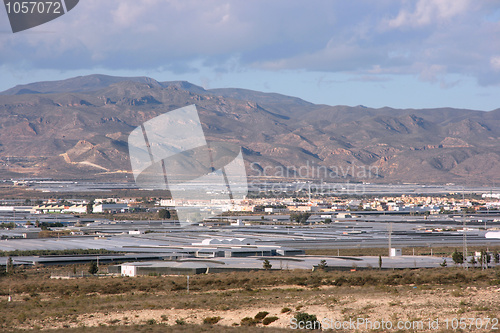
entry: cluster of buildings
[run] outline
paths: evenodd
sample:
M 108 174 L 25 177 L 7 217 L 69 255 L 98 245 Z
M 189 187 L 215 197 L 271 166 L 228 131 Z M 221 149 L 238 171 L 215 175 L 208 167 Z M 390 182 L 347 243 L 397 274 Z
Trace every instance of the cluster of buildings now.
M 485 195 L 480 199 L 459 199 L 448 196 L 410 196 L 404 195 L 396 197 L 389 196 L 368 198 L 342 198 L 338 197 L 320 198 L 259 198 L 228 201 L 214 200 L 203 200 L 187 201 L 167 199 L 109 198 L 95 199 L 91 205 L 92 213 L 126 213 L 131 211 L 152 210 L 163 208 L 172 209 L 195 207 L 202 209 L 210 209 L 210 207 L 217 207 L 223 211 L 264 214 L 320 213 L 332 213 L 346 211 L 389 211 L 396 212 L 436 214 L 446 212 L 460 212 L 465 208 L 473 210 L 487 209 L 496 210 L 500 209 L 500 199 L 495 195 Z M 0 211 L 24 211 L 33 214 L 48 214 L 52 213 L 75 214 L 86 214 L 89 209 L 88 201 L 76 199 L 62 201 L 50 200 L 32 206 L 24 205 L 18 205 L 0 206 Z
M 360 211 L 364 210 L 373 211 L 395 211 L 413 213 L 424 213 L 437 214 L 441 212 L 460 212 L 463 208 L 474 209 L 497 209 L 500 205 L 500 200 L 483 200 L 458 199 L 446 196 L 441 197 L 421 196 L 416 197 L 403 195 L 398 197 L 377 197 L 364 199 L 354 198 L 341 198 L 337 197 L 323 198 L 270 198 L 250 199 L 240 200 L 227 207 L 226 211 L 278 214 L 301 213 L 308 212 L 312 213 L 348 211 Z M 179 207 L 193 205 L 193 203 L 185 202 L 178 202 L 171 200 L 161 200 L 159 204 L 166 207 Z M 221 204 L 208 202 L 204 203 L 197 203 L 197 205 Z
M 85 214 L 88 212 L 88 208 L 87 204 L 59 204 L 55 203 L 53 204 L 47 203 L 49 204 L 45 204 L 37 205 L 32 207 L 32 212 L 36 214 L 60 213 L 73 214 Z M 100 203 L 92 205 L 92 213 L 124 213 L 129 212 L 130 208 L 128 204 L 109 203 Z

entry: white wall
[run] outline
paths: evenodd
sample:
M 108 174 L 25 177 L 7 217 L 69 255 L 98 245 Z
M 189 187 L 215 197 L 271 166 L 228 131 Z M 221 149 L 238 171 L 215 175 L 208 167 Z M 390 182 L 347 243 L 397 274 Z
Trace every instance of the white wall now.
M 122 265 L 121 268 L 121 275 L 124 276 L 132 276 L 132 277 L 136 276 L 136 266 L 132 265 Z

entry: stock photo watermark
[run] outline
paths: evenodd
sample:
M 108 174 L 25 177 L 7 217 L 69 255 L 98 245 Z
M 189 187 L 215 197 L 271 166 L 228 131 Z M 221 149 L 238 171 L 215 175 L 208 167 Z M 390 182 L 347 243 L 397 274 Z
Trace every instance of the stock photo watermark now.
M 207 140 L 195 105 L 191 105 L 164 113 L 144 123 L 132 131 L 128 139 L 129 155 L 136 184 L 140 189 L 159 190 L 169 190 L 181 225 L 199 222 L 207 218 L 216 217 L 229 210 L 239 201 L 245 199 L 249 192 L 270 194 L 278 197 L 285 195 L 302 195 L 306 193 L 310 195 L 362 195 L 366 193 L 365 183 L 350 183 L 351 178 L 367 180 L 379 177 L 379 167 L 350 165 L 345 167 L 317 165 L 308 161 L 303 166 L 270 166 L 262 167 L 256 163 L 250 163 L 250 169 L 257 179 L 249 183 L 241 147 L 232 143 Z M 261 178 L 278 177 L 286 180 L 285 182 L 263 183 Z M 298 181 L 305 178 L 317 180 L 313 182 Z M 334 180 L 344 180 L 348 178 L 347 182 L 327 182 Z
M 150 189 L 169 190 L 175 205 L 180 224 L 185 224 L 199 222 L 206 218 L 218 216 L 230 207 L 236 200 L 245 198 L 248 193 L 247 178 L 241 147 L 230 143 L 207 141 L 203 131 L 201 122 L 195 105 L 191 105 L 162 114 L 144 123 L 131 132 L 128 139 L 129 153 L 132 168 L 136 183 L 140 189 Z
M 276 197 L 299 195 L 312 195 L 327 196 L 350 195 L 364 195 L 367 191 L 366 185 L 362 183 L 352 183 L 348 182 L 344 183 L 322 183 L 300 182 L 291 184 L 287 183 L 274 183 L 264 184 L 261 182 L 256 180 L 248 181 L 249 188 L 249 192 L 256 194 L 256 193 L 270 195 Z
M 29 29 L 46 23 L 66 14 L 76 6 L 79 2 L 79 0 L 74 0 L 32 1 L 4 0 L 4 4 L 11 27 L 13 33 L 15 33 Z
M 306 161 L 305 165 L 295 166 L 268 165 L 263 167 L 258 163 L 254 162 L 250 164 L 250 169 L 254 177 L 268 178 L 272 177 L 276 178 L 297 179 L 314 179 L 322 181 L 332 181 L 342 179 L 348 179 L 367 180 L 380 178 L 378 166 L 351 165 L 345 166 L 339 166 L 333 165 L 331 166 L 319 165 L 309 161 Z
M 299 320 L 296 318 L 290 318 L 289 328 L 293 330 L 336 330 L 369 331 L 374 330 L 393 331 L 391 330 L 399 331 L 403 330 L 420 331 L 456 330 L 488 330 L 495 331 L 499 330 L 499 319 L 486 317 L 482 318 L 475 318 L 464 317 L 460 318 L 454 318 L 418 320 L 400 320 L 396 321 L 380 319 L 381 320 L 373 320 L 365 318 L 351 318 L 348 320 L 337 320 L 330 318 L 324 318 L 321 320 Z
M 248 182 L 250 192 L 255 193 L 271 195 L 276 197 L 298 195 L 302 194 L 327 196 L 344 195 L 362 195 L 366 193 L 366 186 L 365 182 L 379 178 L 379 168 L 376 166 L 351 165 L 347 166 L 324 166 L 307 161 L 303 166 L 279 166 L 270 165 L 263 167 L 259 164 L 254 162 L 250 164 L 250 172 L 253 176 L 253 180 Z M 270 183 L 262 182 L 266 179 L 279 179 L 283 181 Z M 358 182 L 351 182 L 353 178 Z

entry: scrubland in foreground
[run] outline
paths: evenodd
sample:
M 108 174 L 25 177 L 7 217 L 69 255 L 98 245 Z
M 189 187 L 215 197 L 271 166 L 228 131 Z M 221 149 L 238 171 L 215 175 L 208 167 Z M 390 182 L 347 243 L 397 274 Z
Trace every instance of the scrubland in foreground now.
M 186 276 L 99 277 L 65 280 L 50 279 L 50 273 L 59 270 L 68 271 L 70 267 L 60 268 L 41 268 L 19 269 L 10 275 L 0 277 L 0 327 L 3 332 L 30 329 L 49 329 L 76 332 L 134 332 L 138 331 L 159 332 L 194 332 L 198 331 L 255 332 L 259 328 L 266 332 L 278 332 L 289 327 L 291 318 L 299 312 L 303 312 L 337 320 L 364 318 L 375 320 L 425 320 L 439 318 L 443 320 L 464 317 L 473 318 L 497 318 L 500 305 L 500 269 L 464 269 L 452 267 L 435 269 L 390 271 L 373 270 L 349 272 L 299 271 L 264 271 L 244 273 L 215 274 L 191 276 L 189 294 L 186 288 Z M 259 312 L 268 312 L 265 317 L 278 317 L 273 322 L 255 319 Z M 8 303 L 9 290 L 14 299 Z

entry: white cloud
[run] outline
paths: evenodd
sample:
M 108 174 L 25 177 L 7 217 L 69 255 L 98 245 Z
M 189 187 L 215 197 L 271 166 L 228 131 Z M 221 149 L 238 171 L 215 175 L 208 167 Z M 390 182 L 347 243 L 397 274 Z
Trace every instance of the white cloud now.
M 500 71 L 500 56 L 493 56 L 495 57 L 491 57 L 490 62 L 492 68 L 497 71 Z
M 470 5 L 470 0 L 419 0 L 416 4 L 414 10 L 406 8 L 401 9 L 399 13 L 396 17 L 385 22 L 389 28 L 396 28 L 408 26 L 411 27 L 419 27 L 428 25 L 434 23 L 438 23 L 442 21 L 447 21 L 456 16 L 467 12 Z
M 443 82 L 450 73 L 475 77 L 484 85 L 499 83 L 498 62 L 500 51 L 500 23 L 490 15 L 500 7 L 495 1 L 486 2 L 467 0 L 427 0 L 396 2 L 391 0 L 360 0 L 356 2 L 320 0 L 307 4 L 298 0 L 263 0 L 243 1 L 221 0 L 84 0 L 65 16 L 32 30 L 32 33 L 0 34 L 0 64 L 13 67 L 23 64 L 42 69 L 70 70 L 100 68 L 115 70 L 145 70 L 166 69 L 179 73 L 196 71 L 200 64 L 217 72 L 242 71 L 252 67 L 271 71 L 296 69 L 327 72 L 347 72 L 358 78 L 380 76 L 391 74 L 411 74 L 429 82 Z
M 438 81 L 439 77 L 446 73 L 446 67 L 442 65 L 434 64 L 429 65 L 425 64 L 417 64 L 416 67 L 420 67 L 419 71 L 420 73 L 419 78 L 424 81 L 434 82 Z

